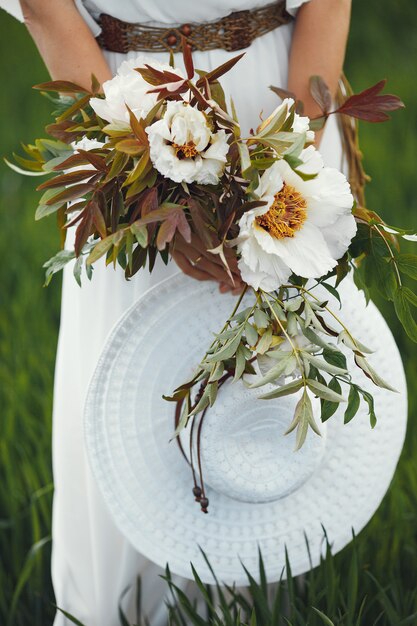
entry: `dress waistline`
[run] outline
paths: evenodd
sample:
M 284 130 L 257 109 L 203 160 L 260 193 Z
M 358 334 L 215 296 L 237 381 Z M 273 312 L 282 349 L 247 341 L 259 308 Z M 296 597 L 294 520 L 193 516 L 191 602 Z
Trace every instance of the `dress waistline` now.
M 101 29 L 101 33 L 97 39 L 100 46 L 105 49 L 113 52 L 126 53 L 132 51 L 157 52 L 170 51 L 177 52 L 181 50 L 184 40 L 194 50 L 203 51 L 217 49 L 223 49 L 229 51 L 236 51 L 249 47 L 254 39 L 292 21 L 292 16 L 286 11 L 285 0 L 278 0 L 266 6 L 251 10 L 233 12 L 227 16 L 212 22 L 178 24 L 180 25 L 158 27 L 140 23 L 133 23 L 125 22 L 107 14 L 101 14 L 98 19 Z

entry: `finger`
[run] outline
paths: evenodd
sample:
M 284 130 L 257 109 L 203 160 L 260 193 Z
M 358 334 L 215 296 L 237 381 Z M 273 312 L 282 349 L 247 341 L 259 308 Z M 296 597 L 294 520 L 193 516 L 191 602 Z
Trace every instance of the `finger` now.
M 202 281 L 213 280 L 212 275 L 197 267 L 191 264 L 187 257 L 177 251 L 172 255 L 174 260 L 180 269 L 187 275 Z
M 224 283 L 219 283 L 219 289 L 220 293 L 224 293 L 223 294 L 228 292 L 231 290 L 230 286 Z

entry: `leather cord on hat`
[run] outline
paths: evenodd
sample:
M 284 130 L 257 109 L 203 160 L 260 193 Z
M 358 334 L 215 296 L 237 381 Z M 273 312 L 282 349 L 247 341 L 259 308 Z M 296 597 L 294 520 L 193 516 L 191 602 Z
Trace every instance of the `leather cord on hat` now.
M 180 437 L 176 437 L 178 445 L 183 456 L 191 468 L 193 478 L 194 486 L 192 491 L 196 501 L 200 504 L 203 513 L 208 513 L 209 500 L 206 495 L 203 477 L 201 458 L 201 434 L 204 419 L 208 411 L 208 406 L 202 411 L 197 431 L 197 443 L 196 441 L 198 470 L 200 481 L 200 485 L 198 485 L 196 475 L 193 458 L 193 437 L 196 415 L 193 419 L 190 429 L 190 458 L 186 456 Z M 175 417 L 175 428 L 178 427 L 179 422 L 184 399 L 181 399 L 176 402 Z M 218 381 L 219 388 L 230 378 L 234 376 L 234 370 L 228 370 Z M 194 402 L 195 407 L 201 398 L 207 383 L 202 382 Z

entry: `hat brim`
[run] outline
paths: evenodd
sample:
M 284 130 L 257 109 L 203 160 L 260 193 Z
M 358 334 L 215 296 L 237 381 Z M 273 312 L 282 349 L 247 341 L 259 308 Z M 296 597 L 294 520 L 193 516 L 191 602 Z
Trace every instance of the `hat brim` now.
M 262 551 L 267 577 L 271 583 L 285 576 L 285 547 L 288 551 L 293 574 L 298 575 L 317 565 L 323 552 L 324 529 L 335 553 L 342 549 L 367 523 L 378 507 L 391 482 L 402 448 L 406 429 L 406 385 L 400 354 L 386 322 L 372 303 L 366 307 L 364 298 L 349 279 L 342 283 L 343 316 L 354 335 L 375 350 L 378 373 L 400 392 L 394 393 L 376 387 L 357 369 L 356 381 L 374 395 L 378 419 L 376 427 L 371 430 L 366 407 L 362 404 L 353 422 L 343 425 L 343 405 L 327 423 L 325 454 L 318 468 L 309 479 L 296 490 L 277 501 L 265 503 L 245 503 L 209 490 L 211 512 L 205 516 L 193 500 L 189 468 L 172 437 L 174 427 L 173 404 L 161 399 L 187 378 L 201 359 L 215 332 L 219 330 L 233 308 L 235 299 L 231 294 L 220 295 L 216 284 L 196 281 L 180 273 L 151 288 L 120 318 L 109 335 L 89 386 L 85 409 L 85 436 L 89 460 L 100 489 L 117 526 L 138 551 L 162 567 L 168 562 L 173 573 L 192 579 L 191 561 L 204 582 L 213 584 L 213 577 L 199 549 L 204 551 L 219 579 L 227 584 L 247 585 L 242 563 L 255 575 L 258 567 L 258 547 Z M 306 547 L 307 536 L 310 556 Z

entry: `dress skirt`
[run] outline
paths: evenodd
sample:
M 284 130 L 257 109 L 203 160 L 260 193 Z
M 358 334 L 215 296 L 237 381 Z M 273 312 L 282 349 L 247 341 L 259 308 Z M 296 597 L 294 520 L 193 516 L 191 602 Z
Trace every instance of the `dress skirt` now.
M 53 542 L 52 573 L 57 606 L 72 614 L 86 626 L 119 626 L 118 603 L 123 591 L 130 589 L 124 596 L 123 609 L 132 623 L 137 623 L 134 604 L 136 578 L 140 575 L 142 584 L 142 608 L 152 626 L 161 626 L 167 622 L 167 613 L 164 601 L 167 585 L 159 576 L 163 571 L 136 551 L 114 525 L 90 472 L 83 436 L 83 409 L 89 381 L 112 326 L 146 289 L 177 271 L 173 260 L 166 266 L 160 261 L 151 275 L 146 268 L 127 281 L 121 268 L 106 267 L 102 258 L 95 266 L 91 282 L 84 276 L 81 289 L 72 275 L 72 263 L 66 266 L 63 277 L 61 317 L 55 375 L 53 413 L 53 466 L 55 489 L 53 508 Z M 232 94 L 244 134 L 259 124 L 260 115 L 267 116 L 279 103 L 276 95 L 269 89 L 270 85 L 286 87 L 292 28 L 290 23 L 256 39 L 236 66 L 222 80 L 228 99 Z M 331 119 L 324 133 L 321 149 L 326 163 L 339 169 L 342 165 L 341 143 L 336 121 Z M 194 53 L 194 63 L 197 68 L 208 71 L 236 54 L 220 50 Z M 105 52 L 113 72 L 123 60 L 138 54 L 123 55 Z M 187 3 L 200 11 L 203 5 L 189 0 L 176 0 L 176 10 Z M 176 583 L 190 593 L 194 583 L 175 577 Z M 58 611 L 54 626 L 70 625 L 70 621 Z M 153 53 L 146 56 L 167 63 L 168 53 Z M 188 13 L 188 7 L 179 17 L 179 21 L 193 21 L 193 16 Z M 224 3 L 223 15 L 236 8 L 229 0 Z M 159 0 L 156 4 L 161 12 L 172 5 Z M 179 55 L 174 61 L 182 67 L 182 59 Z M 139 4 L 141 8 L 152 3 L 147 1 Z

